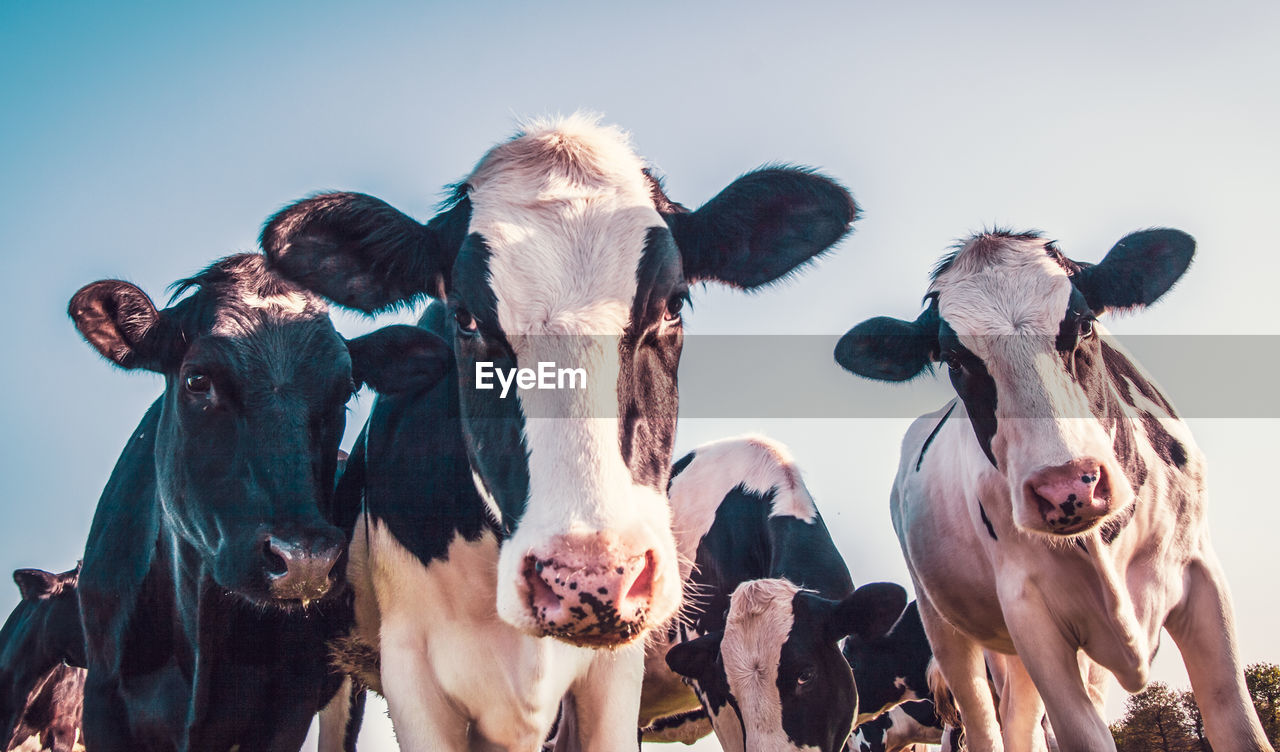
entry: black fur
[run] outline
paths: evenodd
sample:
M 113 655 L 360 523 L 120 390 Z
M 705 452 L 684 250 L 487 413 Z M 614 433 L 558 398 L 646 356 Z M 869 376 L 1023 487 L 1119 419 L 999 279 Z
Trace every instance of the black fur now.
M 353 369 L 384 387 L 397 388 L 394 368 L 365 360 L 391 356 L 435 363 L 442 360 L 439 345 L 425 336 L 375 333 L 357 341 L 353 352 L 334 330 L 323 303 L 270 272 L 259 255 L 230 256 L 175 287 L 182 299 L 160 312 L 146 337 L 119 340 L 138 361 L 163 372 L 166 390 L 147 412 L 121 455 L 99 503 L 87 543 L 79 591 L 89 677 L 85 688 L 84 733 L 95 750 L 261 749 L 297 750 L 315 713 L 328 702 L 342 679 L 327 667 L 327 642 L 348 629 L 351 606 L 336 580 L 347 535 L 328 518 L 347 400 L 354 390 Z M 300 549 L 336 556 L 326 599 L 307 608 L 292 595 L 275 596 L 270 577 L 282 564 L 266 547 L 268 535 Z M 82 292 L 73 300 L 72 313 L 81 331 L 105 332 L 103 317 L 116 322 L 116 331 L 130 331 L 131 312 L 76 304 L 103 296 Z M 289 294 L 290 305 L 278 308 L 258 301 Z M 156 358 L 151 330 L 167 332 Z M 123 290 L 122 283 L 98 283 L 85 290 Z

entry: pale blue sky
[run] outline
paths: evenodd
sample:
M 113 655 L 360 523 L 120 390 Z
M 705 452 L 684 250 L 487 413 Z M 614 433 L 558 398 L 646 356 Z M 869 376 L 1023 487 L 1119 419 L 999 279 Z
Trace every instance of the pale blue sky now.
M 252 249 L 260 222 L 283 203 L 320 188 L 372 192 L 425 220 L 443 185 L 462 176 L 486 147 L 509 134 L 517 116 L 590 109 L 632 131 L 639 150 L 666 174 L 672 198 L 697 205 L 745 169 L 774 160 L 816 165 L 849 185 L 866 211 L 854 236 L 818 268 L 780 289 L 748 297 L 712 289 L 696 294 L 689 332 L 837 334 L 871 314 L 913 315 L 932 261 L 959 235 L 992 223 L 1042 228 L 1076 259 L 1094 260 L 1129 230 L 1152 225 L 1180 226 L 1200 240 L 1198 261 L 1184 282 L 1156 309 L 1112 325 L 1117 331 L 1168 334 L 1280 333 L 1274 314 L 1274 220 L 1280 200 L 1280 5 L 1268 2 L 888 3 L 468 3 L 223 3 L 198 5 L 7 2 L 0 6 L 0 245 L 7 272 L 0 280 L 0 304 L 10 332 L 0 381 L 6 523 L 0 530 L 0 567 L 68 568 L 79 555 L 98 494 L 128 434 L 160 387 L 156 377 L 113 370 L 80 341 L 65 315 L 66 300 L 80 285 L 109 275 L 131 279 L 158 298 L 166 284 L 227 253 Z M 907 578 L 887 519 L 887 493 L 906 416 L 896 420 L 685 422 L 679 448 L 744 430 L 766 430 L 792 445 L 858 582 Z M 1273 537 L 1280 517 L 1274 485 L 1277 420 L 1200 420 L 1192 425 L 1210 459 L 1214 539 L 1235 590 L 1245 660 L 1277 660 Z M 1157 677 L 1185 684 L 1172 643 L 1166 644 Z M 352 333 L 372 325 L 347 315 L 340 326 Z M 1213 371 L 1190 350 L 1185 368 Z M 819 352 L 812 367 L 835 369 Z

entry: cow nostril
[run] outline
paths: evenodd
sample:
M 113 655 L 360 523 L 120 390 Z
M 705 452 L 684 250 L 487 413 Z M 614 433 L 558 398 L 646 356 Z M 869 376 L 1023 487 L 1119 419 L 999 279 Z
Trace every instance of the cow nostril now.
M 273 536 L 263 543 L 263 555 L 265 562 L 265 571 L 269 578 L 275 579 L 285 576 L 288 572 L 288 563 L 281 549 L 277 547 L 275 538 Z
M 623 601 L 636 599 L 647 601 L 652 597 L 654 574 L 656 570 L 655 553 L 652 549 L 645 552 L 645 562 L 643 568 L 630 585 L 623 597 Z
M 547 609 L 557 606 L 561 599 L 543 576 L 545 562 L 538 560 L 533 556 L 526 556 L 523 573 L 529 592 L 529 601 L 531 606 L 537 609 Z

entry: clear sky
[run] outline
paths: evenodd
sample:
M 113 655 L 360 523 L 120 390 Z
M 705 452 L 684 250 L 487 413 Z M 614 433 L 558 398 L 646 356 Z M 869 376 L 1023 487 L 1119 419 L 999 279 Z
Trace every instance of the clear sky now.
M 1269 239 L 1280 200 L 1280 5 L 1268 2 L 864 2 L 355 4 L 311 0 L 304 3 L 0 3 L 0 313 L 9 322 L 0 407 L 5 524 L 0 527 L 0 567 L 69 568 L 79 556 L 98 495 L 127 436 L 161 386 L 157 377 L 114 370 L 78 338 L 64 311 L 78 286 L 111 275 L 135 281 L 158 299 L 167 284 L 228 253 L 252 249 L 262 219 L 293 198 L 321 189 L 365 190 L 425 220 L 445 184 L 461 177 L 488 146 L 509 134 L 517 117 L 589 109 L 632 131 L 639 151 L 665 173 L 672 198 L 696 206 L 748 168 L 777 160 L 818 166 L 851 187 L 866 212 L 854 235 L 816 269 L 778 289 L 748 297 L 712 289 L 696 292 L 689 333 L 836 335 L 870 315 L 914 316 L 930 265 L 953 239 L 990 224 L 1041 228 L 1077 260 L 1096 260 L 1128 230 L 1157 225 L 1183 228 L 1199 239 L 1199 259 L 1181 285 L 1153 310 L 1110 324 L 1115 332 L 1170 335 L 1275 334 L 1275 241 Z M 765 431 L 791 444 L 857 581 L 907 580 L 885 501 L 908 415 L 872 420 L 699 420 L 681 422 L 678 448 L 749 430 Z M 1210 460 L 1213 537 L 1235 592 L 1244 659 L 1279 661 L 1275 571 L 1277 413 L 1254 419 L 1215 417 L 1210 409 L 1191 423 Z M 1188 338 L 1177 367 L 1211 391 L 1230 378 Z M 1186 684 L 1172 643 L 1166 640 L 1155 678 Z M 775 363 L 777 371 L 836 368 L 816 336 L 812 361 Z M 367 735 L 363 749 L 389 749 L 384 723 Z M 1251 368 L 1254 387 L 1273 387 L 1271 363 Z M 344 315 L 339 324 L 348 334 L 368 330 L 372 323 Z M 356 403 L 348 442 L 372 401 Z

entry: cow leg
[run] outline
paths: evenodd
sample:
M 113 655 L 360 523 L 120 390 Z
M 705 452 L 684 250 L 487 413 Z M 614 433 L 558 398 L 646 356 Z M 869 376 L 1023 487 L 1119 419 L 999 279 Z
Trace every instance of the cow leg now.
M 355 752 L 355 741 L 362 718 L 354 718 L 353 729 L 353 709 L 358 708 L 362 716 L 363 706 L 362 696 L 364 689 L 356 685 L 352 677 L 346 676 L 335 694 L 319 713 L 318 752 Z
M 1104 720 L 1095 707 L 1081 675 L 1076 646 L 1068 643 L 1037 592 L 1018 584 L 1016 593 L 1001 591 L 1001 601 L 1009 631 L 1022 664 L 1043 700 L 1062 752 L 1098 752 L 1102 750 L 1115 750 L 1114 740 Z M 1032 734 L 1037 737 L 1041 736 L 1038 726 Z M 1011 665 L 1010 674 L 1017 673 Z
M 640 710 L 641 687 L 644 669 L 644 646 L 642 641 L 614 651 L 600 651 L 591 661 L 585 675 L 576 681 L 571 690 L 579 741 L 578 748 L 585 752 L 634 752 L 638 749 L 637 720 Z
M 1044 706 L 1040 695 L 1020 659 L 1016 656 L 1005 656 L 1003 681 L 1000 697 L 1000 714 L 1003 738 L 1006 752 L 1046 752 L 1046 743 L 1041 727 L 1041 721 L 1044 714 Z
M 467 752 L 470 746 L 468 735 L 469 719 L 459 712 L 437 683 L 430 666 L 425 641 L 418 626 L 407 620 L 385 620 L 382 625 L 381 648 L 381 681 L 399 748 L 407 752 L 427 752 L 433 750 L 444 752 Z
M 963 723 L 968 747 L 973 752 L 1003 752 L 999 723 L 986 676 L 986 668 L 982 651 L 979 646 L 948 623 L 938 614 L 917 585 L 919 611 L 927 635 L 934 652 L 934 657 L 953 695 Z
M 1187 584 L 1184 598 L 1172 612 L 1165 625 L 1182 654 L 1196 700 L 1203 716 L 1206 734 L 1214 749 L 1247 751 L 1272 750 L 1266 739 L 1247 691 L 1236 644 L 1233 610 L 1228 592 L 1215 557 L 1210 553 L 1205 559 L 1191 562 L 1184 577 Z

